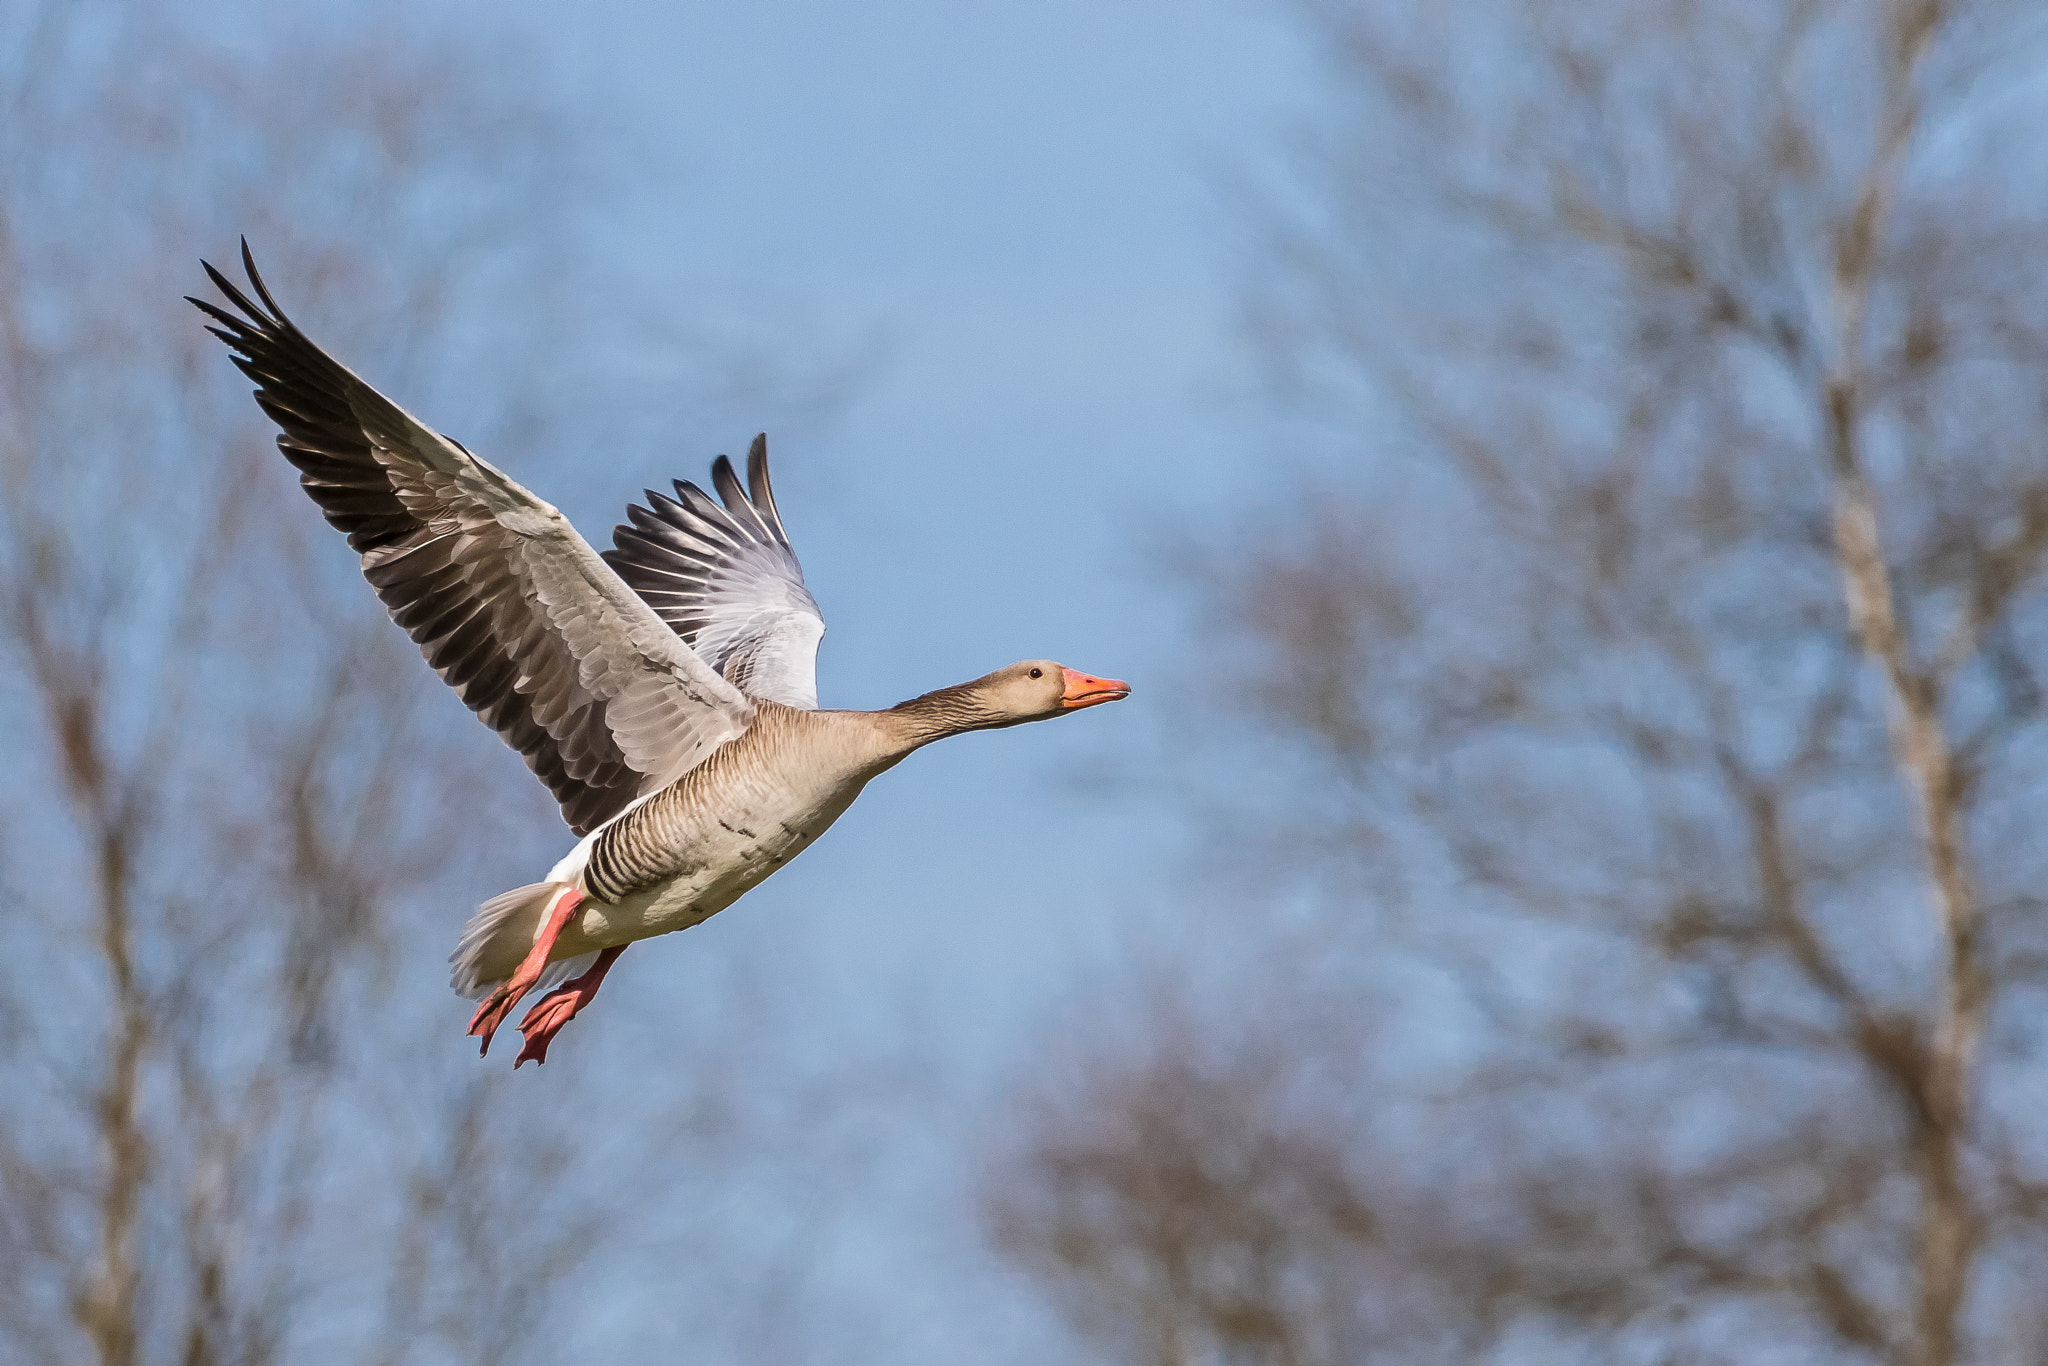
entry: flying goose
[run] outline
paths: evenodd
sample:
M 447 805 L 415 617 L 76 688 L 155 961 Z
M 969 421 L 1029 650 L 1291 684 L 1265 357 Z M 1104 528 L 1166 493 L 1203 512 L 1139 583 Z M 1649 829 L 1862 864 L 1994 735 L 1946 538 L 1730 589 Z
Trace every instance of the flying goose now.
M 206 262 L 208 277 L 240 314 L 191 298 L 254 382 L 256 403 L 282 428 L 277 443 L 329 523 L 346 534 L 370 586 L 441 678 L 517 752 L 552 793 L 578 843 L 542 880 L 492 897 L 471 917 L 451 958 L 454 990 L 480 1002 L 467 1028 L 484 1050 L 512 1008 L 533 989 L 555 987 L 524 1016 L 519 1064 L 545 1061 L 550 1040 L 594 997 L 606 973 L 630 942 L 694 926 L 733 902 L 812 843 L 875 777 L 924 745 L 947 736 L 1058 717 L 1128 696 L 1128 685 L 1035 659 L 875 712 L 817 709 L 814 656 L 825 628 L 775 506 L 764 436 L 752 441 L 744 485 L 724 455 L 711 466 L 716 499 L 680 480 L 672 498 L 650 491 L 599 556 L 556 509 L 452 439 L 434 433 L 325 353 L 289 320 L 266 289 L 244 240 L 241 261 L 261 307 Z

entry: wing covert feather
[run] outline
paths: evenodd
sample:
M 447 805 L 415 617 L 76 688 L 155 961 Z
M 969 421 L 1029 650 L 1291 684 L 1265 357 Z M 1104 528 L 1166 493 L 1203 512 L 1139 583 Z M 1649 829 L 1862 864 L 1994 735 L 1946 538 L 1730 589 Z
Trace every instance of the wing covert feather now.
M 241 315 L 193 298 L 257 388 L 257 404 L 280 426 L 279 447 L 330 524 L 345 533 L 373 590 L 443 680 L 514 748 L 556 797 L 571 828 L 581 835 L 678 777 L 751 723 L 754 708 L 746 696 L 691 650 L 550 505 L 457 443 L 428 429 L 325 353 L 293 325 L 266 290 L 244 242 L 243 264 L 261 307 L 208 264 L 206 273 Z

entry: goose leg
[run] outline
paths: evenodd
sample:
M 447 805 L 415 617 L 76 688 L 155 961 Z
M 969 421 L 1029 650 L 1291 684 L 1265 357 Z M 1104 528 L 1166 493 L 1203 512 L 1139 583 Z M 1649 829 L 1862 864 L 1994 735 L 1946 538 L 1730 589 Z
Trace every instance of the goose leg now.
M 480 1056 L 487 1054 L 492 1037 L 506 1015 L 539 979 L 547 964 L 556 940 L 586 896 L 573 887 L 562 891 L 551 906 L 528 954 L 510 978 L 499 986 L 478 1005 L 466 1032 L 472 1036 L 481 1036 Z
M 583 974 L 559 987 L 548 995 L 529 1012 L 518 1027 L 524 1038 L 524 1044 L 515 1062 L 515 1069 L 529 1059 L 544 1065 L 548 1047 L 553 1037 L 594 998 L 607 972 L 626 946 L 620 945 L 604 949 L 593 966 Z

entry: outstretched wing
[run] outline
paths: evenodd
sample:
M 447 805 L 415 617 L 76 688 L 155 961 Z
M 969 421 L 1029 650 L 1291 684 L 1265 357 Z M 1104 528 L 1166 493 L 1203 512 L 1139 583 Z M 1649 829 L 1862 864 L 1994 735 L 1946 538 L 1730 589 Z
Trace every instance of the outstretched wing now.
M 556 509 L 456 443 L 429 430 L 322 351 L 292 324 L 266 290 L 244 241 L 243 263 L 260 308 L 208 264 L 208 276 L 242 316 L 193 298 L 257 385 L 256 401 L 282 430 L 277 443 L 330 523 L 346 534 L 373 589 L 443 680 L 514 748 L 555 795 L 572 830 L 586 834 L 638 798 L 666 786 L 752 722 L 753 704 L 688 649 L 610 569 Z
M 676 499 L 647 490 L 650 507 L 629 506 L 629 525 L 615 527 L 614 547 L 602 557 L 698 655 L 747 695 L 806 709 L 816 709 L 815 658 L 825 626 L 785 532 L 774 502 L 764 435 L 755 437 L 748 455 L 748 486 L 743 489 L 729 459 L 719 456 L 711 473 L 724 506 L 687 481 L 675 481 Z

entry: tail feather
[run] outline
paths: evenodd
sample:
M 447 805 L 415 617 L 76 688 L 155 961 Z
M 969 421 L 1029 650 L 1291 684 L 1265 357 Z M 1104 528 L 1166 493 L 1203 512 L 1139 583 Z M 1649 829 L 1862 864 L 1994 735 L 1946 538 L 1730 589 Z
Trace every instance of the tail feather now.
M 451 987 L 467 999 L 479 999 L 511 976 L 533 945 L 545 915 L 556 894 L 568 888 L 567 882 L 542 882 L 513 889 L 487 900 L 469 920 L 451 957 Z M 548 964 L 536 988 L 544 991 L 590 968 L 597 955 L 593 953 Z

